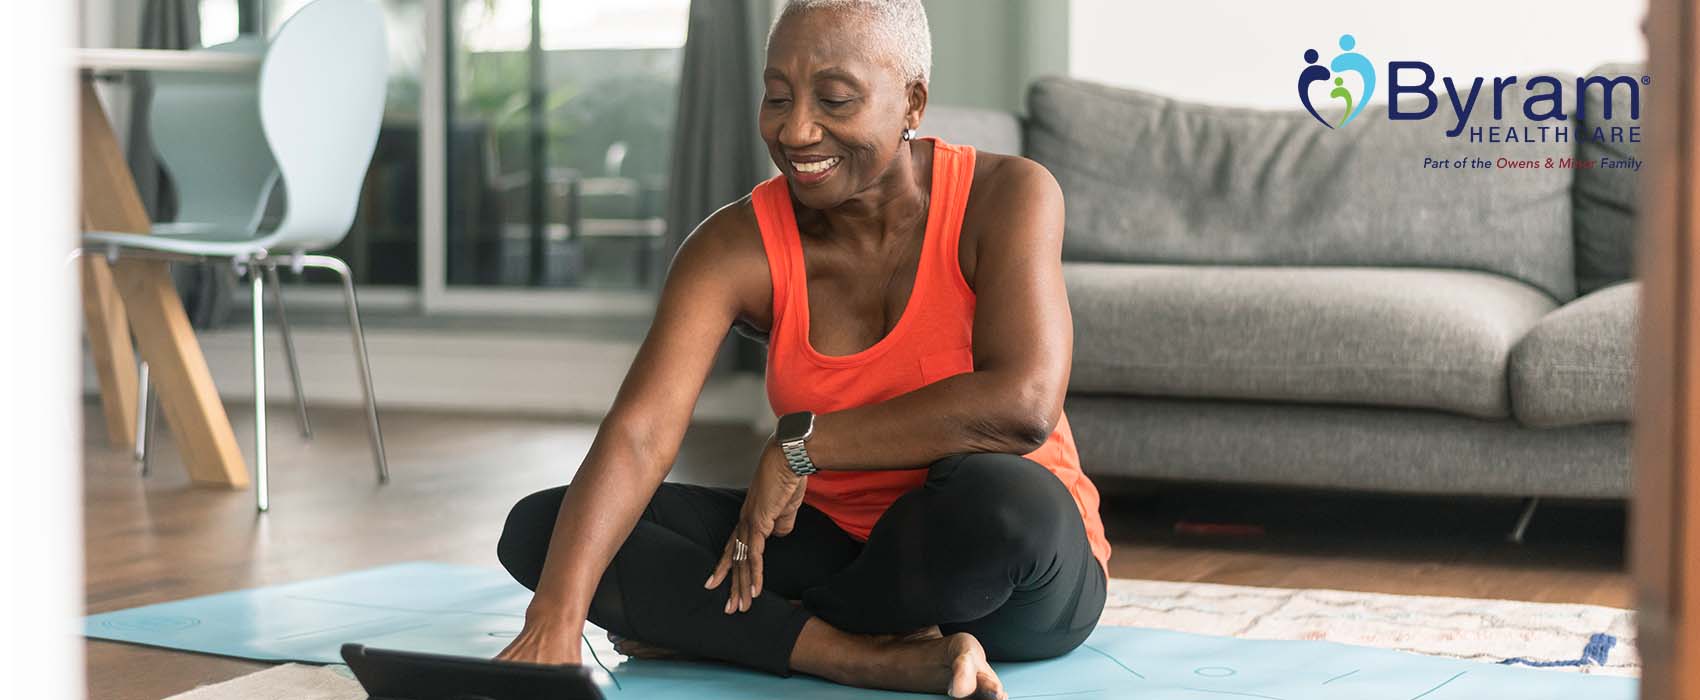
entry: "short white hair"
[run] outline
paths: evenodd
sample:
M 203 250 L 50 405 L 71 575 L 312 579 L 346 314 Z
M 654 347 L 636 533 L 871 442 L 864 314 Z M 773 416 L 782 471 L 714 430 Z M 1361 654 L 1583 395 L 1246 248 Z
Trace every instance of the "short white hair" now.
M 898 68 L 906 81 L 928 83 L 930 76 L 932 49 L 930 30 L 925 10 L 920 0 L 788 0 L 768 33 L 768 43 L 771 47 L 773 33 L 784 19 L 795 13 L 815 9 L 851 9 L 862 13 L 869 21 L 868 29 L 876 41 L 893 49 Z

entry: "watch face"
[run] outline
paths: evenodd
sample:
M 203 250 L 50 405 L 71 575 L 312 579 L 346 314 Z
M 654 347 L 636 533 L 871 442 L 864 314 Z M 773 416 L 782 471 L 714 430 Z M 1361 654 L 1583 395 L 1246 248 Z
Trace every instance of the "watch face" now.
M 777 441 L 784 442 L 806 439 L 811 434 L 814 416 L 809 412 L 788 413 L 780 418 L 775 433 Z

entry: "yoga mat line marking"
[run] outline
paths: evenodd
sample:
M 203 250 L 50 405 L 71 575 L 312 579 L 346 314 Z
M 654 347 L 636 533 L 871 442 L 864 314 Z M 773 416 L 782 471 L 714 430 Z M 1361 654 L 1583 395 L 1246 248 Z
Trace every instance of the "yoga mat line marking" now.
M 1078 695 L 1102 692 L 1104 689 L 1092 689 L 1090 690 L 1070 691 L 1066 692 L 1023 695 L 1010 696 L 1010 700 L 1024 700 L 1030 698 L 1059 697 L 1063 696 Z
M 1083 647 L 1103 656 L 1111 661 L 1124 670 L 1142 680 L 1147 679 L 1144 675 L 1132 669 L 1115 657 L 1101 650 L 1090 644 L 1082 643 Z
M 355 622 L 322 629 L 304 631 L 276 637 L 272 641 L 283 641 L 315 636 L 331 633 L 338 633 L 351 628 L 370 626 L 383 629 L 383 634 L 388 634 L 431 626 L 430 622 L 413 624 L 393 629 L 387 628 L 383 626 L 401 618 L 395 617 L 389 617 L 378 620 Z
M 1326 685 L 1338 680 L 1351 676 L 1359 672 L 1362 669 L 1356 669 L 1349 672 L 1329 679 L 1323 682 L 1322 685 Z
M 581 632 L 581 637 L 596 663 L 608 676 L 614 684 L 617 691 L 623 689 L 618 678 L 615 675 L 600 659 L 593 645 L 591 645 L 586 635 Z
M 1285 700 L 1274 696 L 1243 692 L 1187 687 L 1183 690 L 1198 692 L 1239 696 L 1246 697 L 1259 698 L 1265 700 Z
M 1413 697 L 1412 700 L 1416 700 L 1429 695 L 1454 681 L 1469 672 L 1467 671 L 1462 671 L 1431 689 Z
M 523 619 L 523 615 L 509 613 L 457 610 L 452 608 L 444 609 L 419 609 L 359 602 L 352 602 L 340 600 L 317 598 L 309 596 L 295 595 L 285 595 L 288 599 L 357 608 L 419 614 L 454 615 L 472 615 Z

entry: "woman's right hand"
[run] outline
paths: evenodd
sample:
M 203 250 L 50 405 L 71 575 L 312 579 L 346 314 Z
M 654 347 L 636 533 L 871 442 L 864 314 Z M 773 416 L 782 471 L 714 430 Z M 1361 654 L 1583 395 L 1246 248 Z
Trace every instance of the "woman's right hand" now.
M 580 639 L 582 627 L 567 624 L 560 617 L 535 617 L 528 615 L 521 631 L 511 643 L 497 656 L 496 660 L 550 665 L 577 664 L 583 663 Z

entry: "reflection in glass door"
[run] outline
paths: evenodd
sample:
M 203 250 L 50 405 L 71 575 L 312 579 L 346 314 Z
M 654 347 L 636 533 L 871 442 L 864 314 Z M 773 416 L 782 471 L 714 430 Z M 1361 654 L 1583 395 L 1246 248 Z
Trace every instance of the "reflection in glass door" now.
M 559 2 L 536 0 L 448 0 L 447 72 L 445 282 L 450 286 L 538 287 L 619 290 L 653 290 L 664 267 L 664 220 L 669 155 L 690 0 L 614 0 Z

